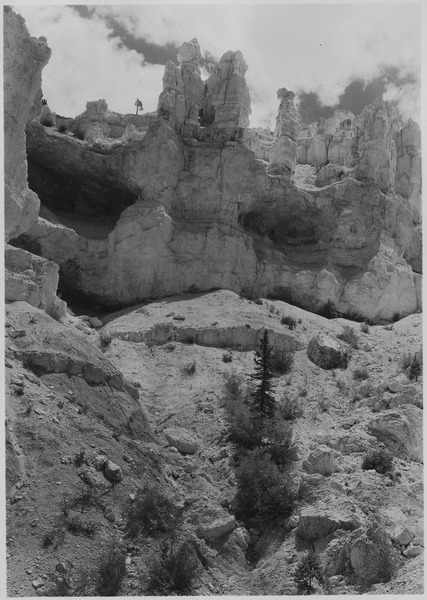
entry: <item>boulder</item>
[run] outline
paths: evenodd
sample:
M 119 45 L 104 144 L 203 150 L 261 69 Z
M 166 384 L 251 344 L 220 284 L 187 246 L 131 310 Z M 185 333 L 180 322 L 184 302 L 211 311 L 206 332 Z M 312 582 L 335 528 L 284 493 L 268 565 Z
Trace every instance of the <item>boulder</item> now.
M 336 463 L 335 458 L 338 453 L 327 446 L 320 446 L 310 453 L 307 459 L 303 461 L 302 466 L 307 473 L 319 473 L 325 476 L 330 476 L 332 473 L 340 470 Z
M 319 334 L 310 340 L 307 349 L 307 355 L 310 360 L 325 370 L 342 367 L 347 358 L 348 350 L 344 348 L 338 341 L 324 334 Z
M 93 328 L 100 328 L 103 326 L 103 322 L 98 318 L 97 317 L 93 317 L 88 320 Z
M 195 454 L 199 448 L 199 444 L 195 437 L 187 430 L 181 427 L 169 427 L 164 430 L 163 433 L 170 445 L 174 446 L 177 450 L 183 454 Z
M 424 548 L 421 546 L 417 546 L 413 545 L 403 551 L 403 555 L 408 558 L 413 558 L 420 555 L 424 553 Z
M 368 423 L 368 432 L 386 445 L 389 450 L 396 456 L 401 457 L 408 458 L 417 462 L 423 462 L 423 412 L 420 408 L 409 405 L 403 405 L 397 410 L 381 413 Z
M 415 534 L 407 528 L 406 527 L 395 536 L 396 541 L 401 545 L 407 546 L 408 545 L 414 540 L 415 536 Z
M 114 482 L 120 482 L 123 478 L 123 472 L 120 466 L 119 466 L 112 461 L 108 459 L 104 466 L 104 474 L 107 479 Z
M 301 510 L 297 531 L 298 536 L 303 540 L 310 541 L 314 541 L 326 537 L 338 529 L 353 530 L 360 526 L 360 524 L 354 515 L 345 513 L 321 506 L 312 505 Z
M 104 468 L 108 460 L 107 456 L 103 455 L 97 455 L 90 457 L 87 461 L 88 465 L 93 467 L 96 471 L 102 471 Z
M 231 533 L 235 529 L 237 525 L 235 519 L 231 517 L 225 517 L 214 520 L 205 524 L 200 525 L 197 530 L 197 535 L 202 538 L 206 541 L 214 541 L 219 539 Z

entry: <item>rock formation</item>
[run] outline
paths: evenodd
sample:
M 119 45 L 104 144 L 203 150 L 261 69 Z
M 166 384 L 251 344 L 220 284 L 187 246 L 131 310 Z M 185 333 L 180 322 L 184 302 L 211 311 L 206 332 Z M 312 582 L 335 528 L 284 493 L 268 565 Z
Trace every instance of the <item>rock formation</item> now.
M 279 110 L 276 122 L 276 126 L 274 134 L 274 143 L 272 147 L 268 169 L 268 173 L 276 175 L 279 174 L 293 174 L 296 161 L 297 149 L 297 141 L 300 128 L 300 122 L 297 111 L 294 106 L 294 100 L 295 94 L 284 87 L 277 92 L 277 96 L 280 101 Z
M 379 100 L 356 117 L 342 110 L 322 124 L 301 130 L 312 135 L 310 144 L 300 141 L 301 122 L 293 103 L 294 94 L 283 88 L 278 92 L 280 104 L 275 133 L 247 130 L 250 103 L 245 77 L 247 66 L 240 52 L 226 52 L 204 84 L 200 75 L 200 47 L 195 39 L 180 48 L 177 64 L 167 63 L 157 115 L 120 115 L 110 112 L 105 101 L 88 102 L 86 111 L 69 124 L 78 137 L 62 134 L 35 121 L 28 126 L 29 185 L 43 200 L 43 217 L 26 232 L 43 256 L 59 263 L 63 282 L 72 275 L 76 292 L 113 307 L 193 288 L 204 290 L 216 287 L 236 290 L 255 285 L 261 294 L 273 294 L 318 311 L 329 299 L 343 312 L 356 312 L 369 319 L 390 319 L 396 312 L 407 315 L 420 307 L 420 276 L 411 269 L 420 270 L 421 230 L 413 225 L 419 199 L 419 186 L 403 184 L 405 164 L 419 173 L 419 152 L 412 149 L 416 133 L 414 125 L 398 137 L 398 114 Z M 316 178 L 328 184 L 296 186 L 291 179 L 298 174 L 297 157 L 319 171 Z M 391 191 L 396 177 L 405 198 Z M 81 217 L 92 217 L 84 226 Z M 14 245 L 25 247 L 19 238 Z
M 4 128 L 5 150 L 5 238 L 6 242 L 25 232 L 37 220 L 40 202 L 36 193 L 28 187 L 28 177 L 25 128 L 27 123 L 38 116 L 53 125 L 50 121 L 50 111 L 47 106 L 41 106 L 41 73 L 51 54 L 45 39 L 30 37 L 23 18 L 12 11 L 8 6 L 4 8 Z M 7 244 L 5 258 L 5 288 L 7 301 L 24 300 L 59 318 L 64 314 L 67 305 L 56 296 L 59 269 L 57 264 L 33 255 L 18 248 L 11 248 Z
M 41 113 L 41 72 L 51 56 L 51 51 L 48 47 L 45 38 L 34 38 L 30 37 L 23 18 L 6 6 L 4 13 L 4 94 L 5 178 L 5 233 L 6 241 L 24 232 L 37 218 L 39 207 L 39 201 L 36 194 L 28 188 L 25 137 L 25 124 Z

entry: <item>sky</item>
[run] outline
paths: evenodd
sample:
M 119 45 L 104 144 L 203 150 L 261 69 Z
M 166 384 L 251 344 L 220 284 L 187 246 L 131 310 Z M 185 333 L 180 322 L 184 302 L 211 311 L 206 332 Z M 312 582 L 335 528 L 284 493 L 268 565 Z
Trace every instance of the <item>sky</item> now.
M 123 114 L 135 112 L 134 99 L 140 98 L 147 112 L 155 111 L 162 86 L 162 77 L 167 59 L 177 63 L 176 52 L 182 43 L 197 37 L 206 63 L 218 59 L 228 50 L 241 50 L 249 67 L 246 76 L 251 98 L 251 126 L 274 128 L 278 107 L 277 90 L 283 87 L 295 91 L 303 120 L 307 122 L 330 116 L 336 108 L 346 108 L 359 115 L 364 106 L 379 96 L 398 102 L 404 119 L 411 117 L 420 121 L 421 12 L 419 3 L 389 1 L 376 4 L 362 1 L 355 3 L 291 2 L 267 3 L 185 4 L 103 4 L 99 5 L 31 4 L 12 3 L 13 9 L 24 17 L 31 36 L 46 36 L 53 55 L 43 71 L 42 89 L 51 109 L 62 116 L 74 117 L 84 111 L 87 101 L 105 98 L 110 109 Z M 203 79 L 209 75 L 202 67 Z

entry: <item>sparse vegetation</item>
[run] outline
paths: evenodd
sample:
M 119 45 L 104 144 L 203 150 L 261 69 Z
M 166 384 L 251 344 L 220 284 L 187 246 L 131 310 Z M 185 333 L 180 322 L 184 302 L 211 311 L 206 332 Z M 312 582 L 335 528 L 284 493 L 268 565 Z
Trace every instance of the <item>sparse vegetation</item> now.
M 296 319 L 290 316 L 283 316 L 281 319 L 281 324 L 283 325 L 287 325 L 290 330 L 292 330 L 296 328 L 297 323 Z
M 278 350 L 274 350 L 272 354 L 271 368 L 274 373 L 278 375 L 282 375 L 286 374 L 290 372 L 293 366 L 295 354 L 293 351 Z
M 154 536 L 161 533 L 167 533 L 172 534 L 177 524 L 177 518 L 174 514 L 173 504 L 166 495 L 157 487 L 150 486 L 138 491 L 135 499 L 128 509 L 125 516 L 126 524 L 126 533 L 130 538 L 134 538 L 141 532 L 147 535 Z
M 358 340 L 357 335 L 354 329 L 348 326 L 344 326 L 344 329 L 342 333 L 341 333 L 337 336 L 340 340 L 345 342 L 346 343 L 354 349 L 358 349 Z
M 76 535 L 83 535 L 87 537 L 91 537 L 95 534 L 97 527 L 96 523 L 92 520 L 88 519 L 83 519 L 80 515 L 76 514 L 71 514 L 66 517 L 65 522 L 65 526 L 67 530 Z
M 303 411 L 301 402 L 294 398 L 284 395 L 279 402 L 279 412 L 282 418 L 286 421 L 293 421 L 303 416 Z
M 126 573 L 126 556 L 125 552 L 121 550 L 114 544 L 100 557 L 99 565 L 97 571 L 97 575 L 96 594 L 100 596 L 118 596 Z
M 147 592 L 150 595 L 158 596 L 181 595 L 190 595 L 192 591 L 198 567 L 198 561 L 195 552 L 187 542 L 184 542 L 176 551 L 171 544 L 163 547 L 161 556 L 151 567 Z
M 326 579 L 321 566 L 319 557 L 312 551 L 310 551 L 301 558 L 299 562 L 294 576 L 294 580 L 297 586 L 297 595 L 311 595 L 312 593 L 324 591 Z M 316 580 L 321 590 L 316 590 L 312 583 Z
M 224 353 L 222 357 L 222 361 L 225 363 L 229 363 L 232 362 L 233 358 L 231 352 L 226 352 L 228 353 Z
M 374 470 L 380 474 L 387 474 L 392 470 L 393 466 L 393 456 L 387 450 L 382 449 L 378 450 L 374 450 L 365 455 L 362 464 L 362 470 Z
M 368 379 L 369 378 L 369 374 L 368 370 L 364 367 L 365 368 L 355 369 L 353 372 L 353 377 L 354 379 L 359 381 Z

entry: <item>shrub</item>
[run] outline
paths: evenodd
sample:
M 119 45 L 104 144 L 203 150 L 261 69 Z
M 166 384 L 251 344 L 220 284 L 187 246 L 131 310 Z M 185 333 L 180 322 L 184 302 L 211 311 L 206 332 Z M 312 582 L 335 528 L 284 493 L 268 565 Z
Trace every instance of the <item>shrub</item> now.
M 311 593 L 316 591 L 313 585 L 314 580 L 316 580 L 323 590 L 323 588 L 326 580 L 322 570 L 319 558 L 312 550 L 302 557 L 302 558 L 299 562 L 294 576 L 294 580 L 297 586 L 297 595 L 311 595 Z
M 226 352 L 228 353 L 224 353 L 222 357 L 222 361 L 225 363 L 229 363 L 232 362 L 233 358 L 231 352 Z
M 65 530 L 61 525 L 57 525 L 45 533 L 42 539 L 42 548 L 48 548 L 52 546 L 54 550 L 62 543 L 65 537 Z
M 196 372 L 196 368 L 197 364 L 195 360 L 193 360 L 185 365 L 183 368 L 183 373 L 188 375 L 192 375 Z
M 318 314 L 328 319 L 332 319 L 337 317 L 338 316 L 338 312 L 334 303 L 329 299 L 326 303 L 320 310 Z
M 54 122 L 52 118 L 50 117 L 46 117 L 42 119 L 41 118 L 40 123 L 45 127 L 52 127 L 54 124 Z
M 157 487 L 153 486 L 138 490 L 135 500 L 130 506 L 125 516 L 126 524 L 126 532 L 128 536 L 132 538 L 137 536 L 141 531 L 147 535 L 154 536 L 159 533 L 164 533 L 173 531 L 177 524 L 177 519 L 173 512 L 173 504 Z
M 362 589 L 366 591 L 375 583 L 387 582 L 391 580 L 396 569 L 397 563 L 395 552 L 385 533 L 380 529 L 376 523 L 372 523 L 366 533 L 366 550 L 363 559 L 362 573 L 357 576 Z
M 80 129 L 76 129 L 78 130 L 74 131 L 74 136 L 83 141 L 84 141 L 85 137 L 85 133 L 84 130 Z
M 279 411 L 282 418 L 286 421 L 293 421 L 303 416 L 303 411 L 301 403 L 297 399 L 284 395 L 281 400 L 279 406 Z
M 281 319 L 281 324 L 284 325 L 286 324 L 290 330 L 292 330 L 296 327 L 297 323 L 296 319 L 290 316 L 283 316 Z
M 161 558 L 152 565 L 150 570 L 148 587 L 147 592 L 150 595 L 160 596 L 177 595 L 191 595 L 198 564 L 197 558 L 195 552 L 187 542 L 185 542 L 176 550 L 170 545 L 165 546 L 162 550 Z
M 258 448 L 248 453 L 242 460 L 236 470 L 238 489 L 235 499 L 236 516 L 244 520 L 253 519 L 262 522 L 281 522 L 290 516 L 294 508 L 295 496 L 289 480 L 285 477 L 271 460 L 266 450 Z
M 255 423 L 249 405 L 251 392 L 250 387 L 245 385 L 243 377 L 234 372 L 225 375 L 224 393 L 222 399 L 222 405 L 225 409 L 227 422 L 229 427 L 229 439 L 233 442 L 245 448 L 251 449 L 261 442 L 259 426 Z
M 97 527 L 95 522 L 91 520 L 86 520 L 82 519 L 79 515 L 73 514 L 66 517 L 65 524 L 66 528 L 72 533 L 76 535 L 84 535 L 88 537 L 92 537 L 95 533 Z
M 100 334 L 100 343 L 102 348 L 105 348 L 109 346 L 112 340 L 112 335 L 109 333 L 103 330 Z
M 294 362 L 294 351 L 274 350 L 272 356 L 272 370 L 275 374 L 280 375 L 288 374 L 291 370 Z
M 240 293 L 241 297 L 251 301 L 255 301 L 256 303 L 259 298 L 259 287 L 255 285 L 248 285 L 242 287 Z
M 63 123 L 61 123 L 58 127 L 58 132 L 63 133 L 67 132 L 68 131 L 68 127 Z
M 118 595 L 124 578 L 126 573 L 126 554 L 114 545 L 113 545 L 101 556 L 97 574 L 97 580 L 96 591 L 98 596 L 114 596 Z
M 391 454 L 386 450 L 374 450 L 365 455 L 362 464 L 362 470 L 371 470 L 373 469 L 380 474 L 385 474 L 391 471 L 393 466 L 393 458 Z
M 344 328 L 343 332 L 338 335 L 338 339 L 342 340 L 353 348 L 358 350 L 358 340 L 357 335 L 353 328 L 352 328 L 348 326 L 344 326 Z
M 279 469 L 284 470 L 294 461 L 298 458 L 297 449 L 294 439 L 292 427 L 290 424 L 281 419 L 276 418 L 268 422 L 262 431 L 263 436 L 262 445 L 268 453 L 272 461 Z
M 397 322 L 398 321 L 402 318 L 400 313 L 399 312 L 395 312 L 393 315 L 392 320 L 393 322 Z
M 410 368 L 413 359 L 413 355 L 410 353 L 406 353 L 401 357 L 400 364 L 402 370 L 406 370 L 409 366 Z
M 360 328 L 360 330 L 364 333 L 368 334 L 370 332 L 370 328 L 368 324 L 366 323 L 361 323 Z
M 353 378 L 356 380 L 365 380 L 369 378 L 369 373 L 366 368 L 361 368 L 363 369 L 355 369 L 353 372 Z
M 80 451 L 74 456 L 74 460 L 73 461 L 75 466 L 77 467 L 81 467 L 85 460 L 85 451 L 84 449 L 80 449 Z

